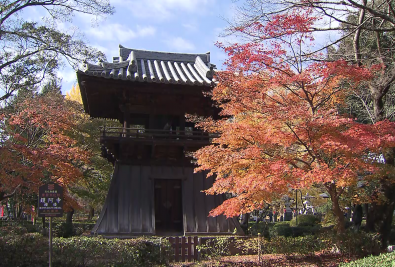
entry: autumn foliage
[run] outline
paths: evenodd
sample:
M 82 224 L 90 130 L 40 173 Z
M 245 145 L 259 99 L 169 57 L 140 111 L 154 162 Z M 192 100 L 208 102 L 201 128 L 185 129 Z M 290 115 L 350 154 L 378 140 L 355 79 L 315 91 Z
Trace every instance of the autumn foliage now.
M 66 208 L 78 205 L 67 192 L 67 187 L 77 181 L 82 175 L 79 166 L 88 161 L 89 154 L 83 147 L 79 146 L 74 138 L 78 114 L 66 102 L 60 94 L 50 92 L 44 95 L 38 95 L 28 96 L 23 99 L 19 99 L 13 106 L 5 109 L 3 114 L 2 135 L 0 181 L 0 191 L 3 198 L 17 189 L 23 194 L 33 194 L 38 192 L 38 187 L 47 182 L 55 182 L 65 188 Z
M 313 39 L 308 29 L 311 25 L 311 19 L 294 14 L 294 24 L 301 20 L 303 25 L 293 27 L 274 36 L 275 25 L 250 25 L 248 31 L 254 31 L 261 35 L 262 40 L 271 39 L 266 42 L 239 44 L 225 47 L 220 44 L 229 55 L 229 59 L 226 63 L 227 70 L 217 74 L 219 84 L 213 89 L 212 98 L 222 110 L 223 119 L 218 120 L 193 118 L 206 131 L 219 134 L 214 140 L 212 145 L 202 148 L 195 153 L 198 165 L 197 171 L 208 170 L 210 175 L 217 176 L 214 184 L 206 193 L 211 194 L 231 193 L 232 197 L 210 212 L 212 216 L 223 214 L 227 216 L 236 216 L 262 207 L 265 203 L 289 193 L 291 189 L 308 188 L 315 184 L 322 184 L 331 197 L 334 212 L 338 220 L 338 231 L 344 231 L 343 214 L 339 205 L 339 198 L 345 188 L 355 184 L 365 174 L 379 171 L 377 160 L 383 149 L 395 145 L 395 124 L 385 121 L 370 125 L 360 124 L 346 114 L 339 113 L 339 109 L 344 103 L 345 97 L 349 91 L 356 88 L 374 76 L 375 69 L 369 69 L 352 65 L 340 60 L 335 62 L 311 61 L 303 51 Z

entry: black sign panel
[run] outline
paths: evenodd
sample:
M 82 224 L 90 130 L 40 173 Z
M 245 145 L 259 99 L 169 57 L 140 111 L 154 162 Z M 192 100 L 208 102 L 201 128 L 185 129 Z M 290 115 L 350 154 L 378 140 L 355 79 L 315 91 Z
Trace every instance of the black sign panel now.
M 40 217 L 63 217 L 63 188 L 57 184 L 53 183 L 49 183 L 44 185 L 39 188 L 39 192 L 38 215 Z

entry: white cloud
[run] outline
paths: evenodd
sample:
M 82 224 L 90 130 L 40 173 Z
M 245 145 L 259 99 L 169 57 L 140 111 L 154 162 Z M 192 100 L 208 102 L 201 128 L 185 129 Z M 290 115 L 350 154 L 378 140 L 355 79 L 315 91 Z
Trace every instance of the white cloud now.
M 186 40 L 181 37 L 173 37 L 175 38 L 170 38 L 164 41 L 165 43 L 168 47 L 176 52 L 186 52 L 195 50 L 195 45 L 192 43 Z
M 181 25 L 187 30 L 190 31 L 196 31 L 198 30 L 198 26 L 194 23 L 193 24 L 187 23 L 185 23 Z
M 118 44 L 116 43 L 111 43 L 105 46 L 100 45 L 96 44 L 91 44 L 91 46 L 97 49 L 103 53 L 107 58 L 107 60 L 112 60 L 111 56 L 111 52 L 115 52 L 114 51 L 117 53 L 118 52 L 117 50 Z M 89 63 L 93 63 L 95 62 L 91 62 Z
M 100 40 L 106 40 L 117 41 L 123 43 L 129 40 L 134 39 L 140 37 L 154 36 L 156 32 L 155 28 L 150 26 L 142 27 L 137 26 L 135 31 L 131 29 L 126 26 L 116 23 L 108 24 L 100 27 L 88 29 L 87 34 Z
M 145 18 L 166 19 L 174 16 L 174 10 L 185 11 L 195 13 L 201 13 L 204 8 L 210 3 L 212 4 L 214 0 L 208 1 L 210 0 L 147 0 L 113 0 L 113 4 L 117 6 L 122 6 L 129 9 L 135 17 Z
M 62 80 L 63 81 L 67 82 L 71 82 L 76 80 L 76 72 L 72 68 L 67 66 L 57 73 Z
M 58 77 L 60 77 L 62 81 L 62 91 L 64 95 L 67 91 L 71 90 L 72 86 L 77 82 L 76 71 L 71 68 L 71 67 L 67 65 L 64 68 L 59 71 L 58 72 Z
M 156 29 L 153 27 L 152 26 L 142 27 L 138 25 L 137 26 L 137 35 L 142 37 L 149 36 L 154 36 L 156 32 Z

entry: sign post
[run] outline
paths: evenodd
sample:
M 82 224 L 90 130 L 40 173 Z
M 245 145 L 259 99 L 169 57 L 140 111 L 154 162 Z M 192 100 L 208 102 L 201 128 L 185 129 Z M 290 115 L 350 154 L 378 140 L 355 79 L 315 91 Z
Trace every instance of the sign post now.
M 43 185 L 39 189 L 38 217 L 49 217 L 49 267 L 53 266 L 52 265 L 52 217 L 63 217 L 63 188 L 55 183 L 50 183 Z

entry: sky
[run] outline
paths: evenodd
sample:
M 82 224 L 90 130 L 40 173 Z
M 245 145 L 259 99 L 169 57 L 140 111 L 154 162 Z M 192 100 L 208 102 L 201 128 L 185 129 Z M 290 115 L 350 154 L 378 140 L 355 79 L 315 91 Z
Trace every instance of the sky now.
M 66 22 L 57 22 L 58 29 L 64 32 L 69 32 L 77 29 L 79 38 L 83 40 L 89 45 L 98 49 L 106 55 L 108 62 L 112 62 L 112 58 L 119 55 L 119 45 L 129 48 L 169 52 L 194 53 L 203 53 L 210 52 L 211 63 L 216 65 L 219 70 L 224 69 L 223 64 L 227 57 L 225 53 L 215 45 L 217 42 L 232 43 L 239 41 L 235 36 L 223 37 L 224 31 L 229 25 L 229 21 L 234 22 L 237 15 L 237 7 L 243 5 L 246 0 L 109 0 L 115 9 L 115 14 L 106 17 L 94 22 L 93 16 L 77 13 L 72 19 L 72 23 Z M 76 83 L 76 71 L 67 65 L 58 73 L 62 80 L 62 91 L 65 95 Z M 36 8 L 24 14 L 25 19 L 35 20 L 48 14 L 42 9 Z M 320 46 L 329 42 L 332 38 L 325 32 L 316 33 L 316 44 Z M 333 37 L 337 37 L 338 33 L 332 33 Z M 328 21 L 320 20 L 324 25 Z
M 216 64 L 218 69 L 223 69 L 222 65 L 226 57 L 225 53 L 214 45 L 218 41 L 227 42 L 226 38 L 220 36 L 228 25 L 227 21 L 232 19 L 235 15 L 236 6 L 241 5 L 243 1 L 219 0 L 112 0 L 111 4 L 115 7 L 115 14 L 101 20 L 96 23 L 92 23 L 92 17 L 79 14 L 73 18 L 73 25 L 77 27 L 83 38 L 89 45 L 97 48 L 105 54 L 108 62 L 112 61 L 112 57 L 118 56 L 119 45 L 130 48 L 159 51 L 189 53 L 211 53 L 211 63 Z M 76 82 L 75 70 L 66 67 L 58 73 L 62 79 L 62 93 L 69 91 Z M 66 29 L 72 25 L 60 23 L 57 27 Z

